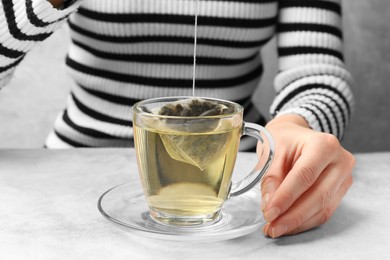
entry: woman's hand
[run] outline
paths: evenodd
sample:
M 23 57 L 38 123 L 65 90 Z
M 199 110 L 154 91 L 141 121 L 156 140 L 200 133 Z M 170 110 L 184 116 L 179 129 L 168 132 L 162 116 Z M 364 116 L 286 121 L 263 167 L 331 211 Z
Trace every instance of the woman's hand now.
M 305 120 L 297 115 L 282 115 L 269 122 L 266 127 L 271 133 L 275 140 L 275 156 L 270 168 L 262 180 L 262 210 L 268 223 L 262 228 L 265 235 L 275 238 L 284 235 L 294 234 L 305 231 L 318 226 L 328 221 L 335 211 L 343 197 L 352 184 L 352 171 L 355 161 L 353 155 L 344 149 L 335 136 L 310 129 Z
M 64 0 L 49 0 L 49 2 L 54 6 L 52 7 L 59 8 L 64 4 Z

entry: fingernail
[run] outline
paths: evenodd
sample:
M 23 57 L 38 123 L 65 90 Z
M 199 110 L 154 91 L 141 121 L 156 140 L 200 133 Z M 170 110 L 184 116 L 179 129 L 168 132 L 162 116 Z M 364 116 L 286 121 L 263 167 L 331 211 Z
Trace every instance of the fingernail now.
M 272 228 L 272 238 L 276 238 L 284 234 L 288 229 L 289 228 L 285 225 L 282 225 L 280 224 Z
M 264 214 L 266 219 L 268 223 L 270 223 L 276 219 L 280 214 L 280 209 L 276 207 L 273 207 L 270 209 Z
M 269 236 L 268 231 L 270 224 L 268 223 L 264 225 L 262 230 L 265 235 L 265 236 Z
M 263 196 L 263 200 L 261 202 L 261 210 L 264 211 L 264 209 L 265 209 L 270 197 L 270 195 L 271 194 L 267 193 Z

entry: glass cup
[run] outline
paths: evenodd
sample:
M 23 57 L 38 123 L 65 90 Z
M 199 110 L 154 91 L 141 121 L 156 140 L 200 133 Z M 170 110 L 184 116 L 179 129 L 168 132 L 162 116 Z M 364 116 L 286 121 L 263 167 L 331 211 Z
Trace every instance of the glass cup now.
M 236 103 L 224 100 L 211 98 L 201 98 L 204 100 L 221 104 L 229 108 L 229 113 L 220 115 L 186 116 L 174 116 L 160 115 L 152 112 L 168 103 L 180 101 L 192 97 L 164 97 L 141 101 L 133 106 L 133 122 L 135 147 L 140 178 L 150 212 L 150 216 L 159 223 L 178 226 L 190 226 L 213 223 L 219 218 L 222 206 L 229 197 L 240 195 L 257 185 L 262 177 L 270 166 L 274 153 L 274 145 L 272 137 L 266 129 L 259 125 L 243 121 L 243 107 Z M 259 141 L 258 152 L 259 161 L 251 172 L 244 178 L 238 182 L 232 182 L 232 175 L 239 147 L 240 139 L 244 134 L 255 138 Z

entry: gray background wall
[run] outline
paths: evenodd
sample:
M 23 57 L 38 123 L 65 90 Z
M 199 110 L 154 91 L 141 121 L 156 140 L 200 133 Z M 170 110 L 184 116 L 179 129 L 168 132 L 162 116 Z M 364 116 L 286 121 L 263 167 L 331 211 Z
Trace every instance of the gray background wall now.
M 343 142 L 344 146 L 354 152 L 381 151 L 390 150 L 390 120 L 388 113 L 390 106 L 390 28 L 387 21 L 390 16 L 390 0 L 345 0 L 343 4 L 344 10 L 344 22 L 345 58 L 347 66 L 354 76 L 356 84 L 354 89 L 357 105 L 354 117 Z M 57 114 L 64 106 L 67 92 L 71 83 L 64 70 L 63 62 L 68 44 L 67 29 L 64 27 L 45 42 L 35 47 L 18 68 L 10 84 L 0 91 L 0 148 L 36 148 L 42 146 L 47 135 Z M 276 70 L 274 41 L 271 41 L 263 51 L 266 67 L 265 74 L 261 84 L 263 85 L 256 94 L 259 106 L 263 111 L 267 112 L 273 96 L 272 82 Z

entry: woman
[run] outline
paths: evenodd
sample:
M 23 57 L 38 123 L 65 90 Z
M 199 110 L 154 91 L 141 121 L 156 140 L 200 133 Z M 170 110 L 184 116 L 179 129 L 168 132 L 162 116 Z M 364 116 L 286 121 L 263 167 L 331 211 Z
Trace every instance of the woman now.
M 263 210 L 267 223 L 263 230 L 265 234 L 274 238 L 282 235 L 298 233 L 320 225 L 329 219 L 352 183 L 353 156 L 341 146 L 338 140 L 342 137 L 353 110 L 353 96 L 350 89 L 352 79 L 343 64 L 340 0 L 251 0 L 221 1 L 200 0 L 198 8 L 196 95 L 209 96 L 236 101 L 245 107 L 245 120 L 265 124 L 264 118 L 253 103 L 252 95 L 257 87 L 263 70 L 263 63 L 259 50 L 275 35 L 278 43 L 279 72 L 275 80 L 276 96 L 270 108 L 272 119 L 266 126 L 275 138 L 276 152 L 273 164 L 262 182 Z M 75 83 L 71 89 L 66 108 L 57 118 L 52 132 L 45 143 L 48 148 L 121 146 L 132 146 L 131 105 L 140 100 L 157 96 L 192 95 L 193 35 L 195 0 L 25 0 L 1 0 L 0 17 L 1 28 L 0 49 L 0 87 L 8 82 L 15 68 L 34 45 L 50 36 L 63 22 L 68 21 L 72 40 L 66 60 L 68 70 Z M 250 141 L 243 140 L 243 146 L 250 147 Z

